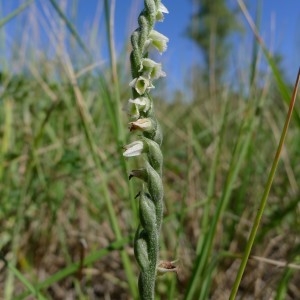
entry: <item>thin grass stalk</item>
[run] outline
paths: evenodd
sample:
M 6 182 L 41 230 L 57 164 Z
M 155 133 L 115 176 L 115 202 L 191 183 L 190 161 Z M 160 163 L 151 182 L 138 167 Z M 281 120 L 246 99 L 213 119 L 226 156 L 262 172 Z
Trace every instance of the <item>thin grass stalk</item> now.
M 205 300 L 209 299 L 209 295 L 210 291 L 211 283 L 213 277 L 217 272 L 217 268 L 219 261 L 219 255 L 217 255 L 212 258 L 206 269 L 205 277 L 203 277 L 203 282 L 201 283 L 201 287 L 200 294 L 198 297 L 198 299 L 203 299 Z
M 104 174 L 97 152 L 96 142 L 92 133 L 90 129 L 90 123 L 91 119 L 89 116 L 84 104 L 82 95 L 77 83 L 75 75 L 73 71 L 71 63 L 69 61 L 68 66 L 68 75 L 73 88 L 76 100 L 76 104 L 80 118 L 85 134 L 92 157 L 95 164 L 99 173 L 102 175 Z M 102 178 L 100 187 L 100 191 L 102 192 L 105 203 L 108 212 L 109 220 L 118 241 L 123 237 L 121 231 L 113 204 L 110 198 L 109 192 L 105 176 L 101 176 Z M 127 277 L 130 290 L 134 300 L 137 296 L 137 291 L 134 283 L 134 279 L 133 272 L 129 257 L 125 250 L 122 250 L 120 254 L 121 254 L 121 258 L 125 271 Z
M 217 145 L 215 153 L 210 170 L 209 178 L 208 182 L 207 191 L 207 200 L 203 210 L 203 214 L 201 222 L 202 234 L 198 240 L 196 252 L 198 255 L 203 247 L 203 243 L 205 242 L 205 233 L 208 230 L 210 222 L 210 211 L 213 198 L 215 190 L 215 182 L 217 171 L 218 166 L 220 159 L 221 153 L 227 122 L 229 103 L 228 99 L 226 99 L 222 108 L 221 126 L 220 131 L 216 139 L 216 143 Z
M 253 32 L 256 39 L 258 43 L 261 47 L 266 58 L 269 66 L 270 66 L 278 88 L 283 100 L 287 103 L 289 103 L 290 99 L 290 97 L 288 89 L 280 72 L 271 54 L 267 48 L 256 27 L 243 1 L 241 0 L 237 0 L 240 7 L 250 27 Z M 294 114 L 293 114 L 297 122 L 298 128 L 300 125 L 300 114 L 297 108 L 294 108 Z
M 10 21 L 15 17 L 17 16 L 33 2 L 35 0 L 29 0 L 27 1 L 21 5 L 11 13 L 7 16 L 0 20 L 0 28 Z
M 113 91 L 114 91 L 112 102 L 107 103 L 114 116 L 113 120 L 115 120 L 115 138 L 117 142 L 117 147 L 120 148 L 124 145 L 125 136 L 122 124 L 121 105 L 120 91 L 119 84 L 118 76 L 117 63 L 115 52 L 114 35 L 113 37 L 114 27 L 114 13 L 115 1 L 112 1 L 109 9 L 109 0 L 104 0 L 106 26 L 108 35 L 108 41 L 109 49 L 110 61 L 112 76 Z M 137 217 L 137 206 L 136 202 L 134 198 L 134 192 L 132 182 L 128 181 L 129 198 L 131 203 L 131 208 L 133 213 L 133 217 L 132 226 L 136 226 L 138 222 Z M 125 159 L 122 153 L 118 152 L 123 172 L 125 176 L 128 174 L 128 170 Z
M 49 0 L 55 10 L 61 19 L 63 20 L 67 27 L 70 32 L 84 52 L 87 54 L 90 59 L 92 59 L 91 53 L 90 52 L 83 41 L 73 25 L 69 20 L 66 15 L 60 7 L 56 0 Z
M 188 123 L 187 128 L 187 137 L 188 135 L 186 148 L 187 154 L 187 159 L 186 166 L 187 164 L 186 172 L 184 178 L 186 178 L 186 182 L 184 185 L 182 193 L 182 201 L 180 201 L 179 213 L 178 218 L 177 230 L 175 234 L 176 240 L 175 257 L 179 257 L 180 245 L 180 238 L 184 231 L 185 225 L 184 227 L 184 222 L 186 219 L 187 209 L 187 201 L 189 194 L 190 181 L 189 178 L 190 178 L 189 174 L 193 165 L 194 161 L 193 159 L 194 141 L 196 141 L 191 123 Z M 176 299 L 175 295 L 177 291 L 176 290 L 177 278 L 173 277 L 172 278 L 169 285 L 168 299 L 171 300 Z
M 258 55 L 259 46 L 254 37 L 253 39 L 252 52 L 252 56 L 250 68 L 249 84 L 250 88 L 254 87 L 256 86 L 254 86 L 257 73 L 257 69 Z M 258 1 L 257 3 L 256 10 L 256 19 L 255 21 L 257 28 L 260 28 L 261 17 L 262 11 L 262 2 Z
M 73 0 L 71 5 L 70 14 L 71 24 L 75 24 L 76 20 L 78 17 L 78 0 Z M 70 42 L 71 48 L 74 52 L 75 51 L 76 39 L 74 38 L 72 38 Z
M 116 110 L 118 113 L 119 109 L 120 101 L 119 84 L 117 68 L 117 62 L 115 52 L 115 46 L 113 33 L 114 31 L 114 16 L 113 18 L 115 7 L 115 0 L 111 0 L 111 4 L 109 7 L 109 2 L 110 1 L 106 0 L 104 1 L 105 11 L 105 15 L 106 25 L 108 37 L 109 53 L 110 57 L 110 61 L 112 76 L 112 81 L 115 88 L 116 88 L 115 93 L 116 102 L 117 108 Z M 120 134 L 124 131 L 121 125 L 118 126 Z
M 31 295 L 33 295 L 39 300 L 46 300 L 46 298 L 39 292 L 38 288 L 29 282 L 27 278 L 12 264 L 8 261 L 3 258 L 0 258 L 1 259 L 2 259 L 5 264 L 5 265 L 10 272 L 14 274 L 16 278 L 18 278 L 23 285 L 30 291 Z
M 9 151 L 10 147 L 10 142 L 12 138 L 12 132 L 13 112 L 13 102 L 11 99 L 8 99 L 4 100 L 4 123 L 3 136 L 1 141 L 0 154 L 0 180 L 1 182 L 4 170 L 4 159 L 7 152 Z
M 7 276 L 5 280 L 4 293 L 4 299 L 9 300 L 13 299 L 14 287 L 15 278 L 16 274 L 14 271 L 14 269 L 17 263 L 18 251 L 20 243 L 21 237 L 21 231 L 23 227 L 24 223 L 24 213 L 26 205 L 26 201 L 25 203 L 27 193 L 32 180 L 33 168 L 34 164 L 31 156 L 28 160 L 24 176 L 24 183 L 22 184 L 22 188 L 18 200 L 17 204 L 16 221 L 13 228 L 11 245 L 11 249 L 12 257 L 10 261 L 10 268 L 8 269 Z
M 279 300 L 286 299 L 287 297 L 288 284 L 294 272 L 292 269 L 286 268 L 286 269 L 283 274 L 281 279 L 280 280 L 276 291 L 276 295 L 274 300 Z
M 2 29 L 0 26 L 0 53 L 2 53 L 1 57 L 0 58 L 0 62 L 2 70 L 2 74 L 5 73 L 7 73 L 8 67 L 8 61 L 5 54 L 6 52 L 7 45 L 6 40 L 6 32 L 4 28 Z M 3 7 L 3 3 L 0 3 L 0 20 L 2 20 Z
M 89 46 L 90 44 L 92 49 L 98 48 L 98 39 L 97 39 L 100 27 L 101 16 L 103 7 L 103 3 L 102 2 L 98 2 L 94 19 L 92 25 L 90 36 L 88 42 L 89 40 Z
M 34 172 L 33 169 L 37 167 L 39 178 L 45 189 L 46 188 L 46 184 L 43 172 L 40 167 L 37 152 L 38 147 L 46 125 L 49 118 L 49 114 L 53 111 L 51 110 L 46 116 L 41 125 L 36 135 L 33 139 L 31 146 L 30 156 L 27 162 L 24 176 L 24 180 L 18 201 L 16 217 L 16 223 L 13 230 L 12 247 L 12 258 L 10 262 L 12 268 L 11 268 L 9 269 L 5 284 L 5 289 L 4 291 L 5 299 L 10 300 L 13 296 L 15 276 L 16 275 L 13 269 L 16 266 L 18 249 L 20 242 L 20 234 L 23 227 L 24 221 L 24 212 L 26 205 L 26 197 L 30 186 L 32 182 Z
M 280 139 L 273 162 L 264 191 L 264 192 L 260 201 L 260 204 L 251 229 L 250 235 L 247 242 L 243 257 L 230 295 L 230 300 L 234 300 L 235 298 L 244 272 L 253 246 L 260 222 L 264 212 L 265 207 L 267 203 L 268 196 L 274 179 L 276 170 L 277 168 L 284 143 L 294 108 L 298 88 L 300 79 L 300 68 L 299 68 L 293 92 L 291 99 L 289 108 L 285 122 Z

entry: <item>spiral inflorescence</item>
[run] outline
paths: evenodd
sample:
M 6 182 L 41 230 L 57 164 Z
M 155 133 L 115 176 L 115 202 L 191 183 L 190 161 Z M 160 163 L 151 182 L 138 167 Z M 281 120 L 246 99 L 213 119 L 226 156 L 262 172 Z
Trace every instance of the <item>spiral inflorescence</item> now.
M 143 9 L 138 18 L 139 27 L 134 31 L 131 37 L 132 51 L 130 56 L 131 64 L 131 70 L 133 79 L 130 83 L 133 99 L 129 99 L 128 110 L 132 120 L 129 124 L 130 131 L 134 131 L 138 130 L 142 132 L 142 139 L 125 146 L 124 156 L 130 157 L 144 154 L 145 158 L 143 168 L 131 171 L 129 178 L 135 177 L 143 180 L 143 187 L 139 194 L 139 214 L 140 224 L 135 235 L 134 248 L 135 256 L 141 271 L 139 277 L 139 290 L 141 299 L 154 299 L 155 280 L 158 263 L 159 249 L 159 241 L 163 212 L 163 198 L 162 167 L 163 157 L 160 148 L 162 141 L 162 134 L 160 126 L 155 116 L 153 101 L 150 95 L 150 90 L 154 88 L 153 82 L 159 78 L 165 76 L 160 64 L 147 57 L 153 48 L 161 53 L 165 51 L 167 47 L 168 38 L 154 30 L 155 22 L 163 20 L 163 13 L 168 13 L 167 9 L 163 6 L 160 0 L 145 0 Z

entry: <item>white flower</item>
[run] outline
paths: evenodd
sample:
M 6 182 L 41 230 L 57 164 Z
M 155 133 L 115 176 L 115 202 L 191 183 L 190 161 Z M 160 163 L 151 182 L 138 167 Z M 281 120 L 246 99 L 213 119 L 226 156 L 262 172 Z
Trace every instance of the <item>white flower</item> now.
M 132 80 L 129 85 L 137 91 L 137 93 L 141 95 L 145 93 L 147 89 L 149 89 L 154 88 L 154 87 L 149 79 L 143 76 L 139 76 L 139 77 Z
M 129 127 L 130 131 L 137 130 L 145 131 L 149 131 L 153 130 L 153 125 L 151 121 L 151 119 L 147 118 L 142 118 L 137 120 L 133 122 L 131 122 L 129 123 Z
M 144 58 L 143 60 L 142 58 L 141 66 L 139 71 L 143 71 L 143 75 L 147 77 L 151 80 L 154 80 L 159 78 L 160 77 L 165 77 L 166 75 L 167 74 L 163 71 L 162 70 L 161 64 L 154 61 L 148 58 Z
M 132 103 L 138 106 L 139 110 L 143 110 L 141 111 L 146 112 L 150 109 L 151 104 L 149 98 L 145 97 L 140 97 L 133 99 L 129 99 L 129 103 Z
M 146 45 L 150 44 L 159 51 L 160 54 L 165 51 L 166 51 L 167 47 L 167 43 L 169 40 L 167 37 L 160 33 L 155 30 L 151 30 L 148 40 L 146 43 Z
M 131 118 L 136 120 L 137 119 L 140 117 L 140 112 L 138 107 L 135 103 L 131 102 L 132 100 L 133 99 L 129 99 L 129 101 L 124 105 L 123 110 L 125 110 Z
M 129 100 L 125 109 L 132 119 L 137 119 L 140 117 L 140 113 L 141 111 L 145 113 L 150 109 L 151 104 L 149 99 L 145 97 L 139 97 L 135 99 L 129 99 Z
M 124 151 L 123 156 L 127 157 L 131 157 L 140 155 L 142 153 L 144 146 L 143 142 L 141 141 L 136 141 L 124 146 L 125 152 Z
M 164 15 L 162 14 L 166 13 L 169 13 L 168 9 L 161 3 L 159 3 L 158 11 L 156 16 L 156 20 L 162 22 L 164 19 Z

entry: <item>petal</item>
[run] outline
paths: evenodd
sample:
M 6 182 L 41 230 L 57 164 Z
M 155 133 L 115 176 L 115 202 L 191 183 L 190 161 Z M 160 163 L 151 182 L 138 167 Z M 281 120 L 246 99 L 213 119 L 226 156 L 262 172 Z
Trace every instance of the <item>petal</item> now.
M 145 59 L 142 59 L 142 64 L 143 66 L 152 68 L 157 66 L 158 65 L 160 64 L 158 63 L 157 63 L 151 59 L 147 58 L 143 58 Z
M 125 152 L 124 151 L 123 156 L 127 157 L 131 157 L 140 155 L 142 153 L 144 146 L 143 142 L 141 141 L 136 141 L 124 146 Z
M 150 109 L 151 105 L 151 103 L 149 99 L 145 97 L 140 97 L 133 99 L 129 99 L 129 103 L 135 104 L 138 108 L 140 110 L 144 112 L 146 112 Z
M 167 13 L 168 14 L 169 13 L 168 9 L 164 6 L 165 5 L 160 2 L 159 4 L 158 11 L 162 12 L 163 13 Z
M 161 64 L 159 64 L 154 68 L 153 69 L 151 75 L 151 79 L 153 80 L 157 79 L 161 77 L 165 77 L 166 75 L 167 74 L 163 71 L 162 70 Z
M 157 10 L 156 20 L 162 22 L 164 20 L 164 16 L 163 14 L 165 13 L 169 13 L 168 9 L 161 3 L 159 3 L 158 12 Z

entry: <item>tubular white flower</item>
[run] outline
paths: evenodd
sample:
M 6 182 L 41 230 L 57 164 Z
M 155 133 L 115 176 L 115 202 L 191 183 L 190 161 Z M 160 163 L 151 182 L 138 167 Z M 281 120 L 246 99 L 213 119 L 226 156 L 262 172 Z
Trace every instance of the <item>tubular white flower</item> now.
M 129 99 L 129 100 L 124 107 L 124 110 L 127 111 L 127 112 L 130 117 L 131 118 L 136 120 L 137 119 L 140 117 L 140 111 L 137 105 L 136 104 L 131 102 L 132 99 Z
M 136 130 L 145 131 L 149 131 L 153 130 L 153 124 L 150 118 L 141 118 L 143 119 L 139 119 L 133 122 L 131 122 L 129 123 L 129 127 L 130 131 Z
M 148 43 L 158 50 L 160 54 L 167 50 L 167 43 L 169 40 L 167 37 L 160 33 L 155 30 L 151 30 L 150 35 L 149 33 Z
M 149 79 L 143 76 L 139 76 L 139 77 L 132 80 L 129 85 L 136 90 L 138 94 L 143 95 L 146 91 L 148 89 L 154 88 L 154 87 Z
M 124 109 L 125 109 L 132 119 L 137 119 L 141 116 L 141 112 L 146 113 L 150 108 L 151 104 L 149 99 L 145 97 L 140 97 L 133 99 L 129 99 Z
M 162 14 L 167 13 L 169 13 L 168 9 L 161 3 L 159 3 L 158 11 L 156 16 L 156 20 L 160 22 L 162 22 L 164 19 L 164 15 Z
M 132 103 L 138 106 L 139 110 L 143 110 L 141 111 L 146 112 L 150 109 L 151 104 L 149 98 L 143 97 L 139 97 L 134 99 L 129 99 L 129 103 Z
M 166 75 L 166 74 L 163 70 L 162 72 L 162 67 L 160 63 L 156 63 L 156 62 L 148 58 L 144 58 L 143 60 L 142 58 L 141 66 L 139 71 L 143 71 L 143 75 L 147 77 L 151 80 L 153 80 L 157 79 L 161 77 L 165 77 Z
M 123 156 L 127 157 L 131 157 L 140 155 L 143 152 L 144 144 L 142 141 L 136 141 L 124 146 L 125 152 L 124 151 Z

